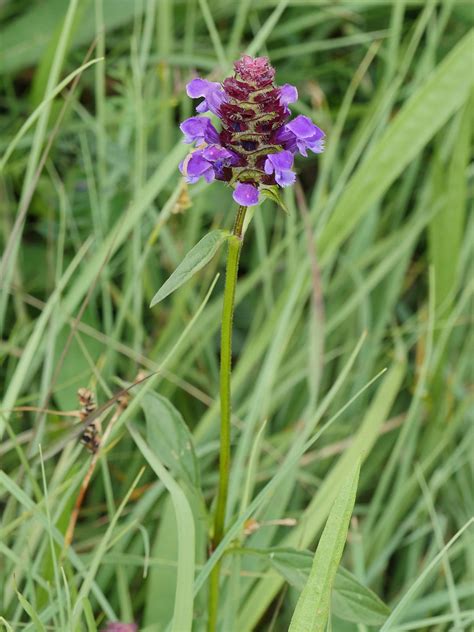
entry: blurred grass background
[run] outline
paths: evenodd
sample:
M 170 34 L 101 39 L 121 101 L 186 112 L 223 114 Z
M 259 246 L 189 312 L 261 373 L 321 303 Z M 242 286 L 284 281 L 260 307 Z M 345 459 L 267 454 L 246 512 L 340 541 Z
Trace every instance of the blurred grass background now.
M 256 211 L 243 248 L 234 327 L 234 431 L 229 520 L 239 545 L 261 553 L 225 555 L 221 610 L 221 630 L 287 630 L 299 592 L 269 565 L 269 547 L 313 549 L 344 476 L 360 454 L 364 461 L 343 565 L 395 610 L 383 627 L 331 616 L 331 630 L 469 630 L 474 622 L 474 552 L 471 527 L 450 548 L 445 545 L 473 516 L 472 321 L 472 109 L 474 4 L 460 1 L 174 0 L 51 0 L 47 2 L 7 1 L 0 2 L 0 235 L 0 372 L 2 388 L 0 461 L 0 624 L 7 630 L 97 630 L 108 620 L 137 621 L 141 629 L 182 631 L 176 618 L 191 613 L 195 631 L 205 626 L 208 510 L 216 489 L 218 437 L 218 352 L 222 282 L 223 253 L 168 299 L 150 311 L 151 297 L 187 252 L 210 228 L 231 227 L 234 211 L 230 193 L 221 183 L 186 188 L 176 167 L 186 152 L 177 124 L 193 111 L 184 86 L 196 73 L 219 81 L 230 73 L 233 60 L 243 52 L 269 55 L 280 83 L 295 83 L 301 98 L 292 111 L 310 116 L 327 134 L 326 153 L 297 163 L 299 183 L 285 194 L 288 216 L 267 201 Z M 40 444 L 44 452 L 74 421 L 54 413 L 77 409 L 77 387 L 92 387 L 100 404 L 139 371 L 159 370 L 117 422 L 84 502 L 70 549 L 63 548 L 69 517 L 90 459 L 75 441 L 42 467 L 34 457 Z M 188 481 L 181 460 L 162 456 L 167 438 L 149 430 L 169 413 L 169 423 L 191 431 L 197 457 Z M 169 481 L 143 445 L 146 416 L 149 444 L 175 478 Z M 262 525 L 252 535 L 242 536 L 242 522 L 246 512 Z M 327 421 L 333 421 L 306 452 L 303 444 Z M 295 519 L 294 526 L 278 526 L 274 521 Z

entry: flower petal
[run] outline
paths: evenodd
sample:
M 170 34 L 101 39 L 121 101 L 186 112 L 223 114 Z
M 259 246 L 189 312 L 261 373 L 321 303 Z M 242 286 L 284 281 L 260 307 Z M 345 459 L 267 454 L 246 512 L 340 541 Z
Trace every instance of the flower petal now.
M 198 181 L 201 176 L 209 183 L 215 179 L 215 172 L 211 163 L 203 157 L 203 150 L 199 150 L 190 154 L 180 163 L 179 168 L 181 172 L 185 177 L 188 183 L 194 183 Z
M 230 151 L 218 145 L 214 144 L 207 147 L 203 150 L 203 154 L 204 158 L 210 162 L 215 162 L 219 160 L 230 160 L 233 156 Z
M 272 174 L 274 171 L 276 183 L 283 187 L 289 186 L 295 182 L 296 176 L 294 172 L 291 169 L 293 165 L 294 157 L 290 151 L 285 150 L 274 154 L 269 154 L 265 162 L 264 169 L 267 174 Z
M 322 132 L 309 118 L 303 115 L 299 115 L 294 119 L 286 124 L 286 128 L 295 134 L 299 138 L 309 138 L 315 135 L 315 133 Z
M 233 193 L 233 198 L 239 205 L 244 206 L 253 206 L 258 204 L 259 200 L 259 191 L 257 187 L 251 184 L 239 182 L 236 187 Z
M 197 111 L 201 113 L 209 110 L 215 114 L 218 114 L 219 108 L 225 97 L 221 84 L 198 78 L 196 78 L 187 84 L 187 94 L 192 98 L 204 97 L 204 101 L 199 104 L 196 108 Z
M 290 84 L 285 84 L 280 87 L 280 101 L 282 105 L 286 106 L 291 103 L 296 102 L 298 98 L 298 92 L 296 87 Z
M 325 136 L 324 132 L 307 117 L 303 115 L 299 115 L 279 129 L 275 135 L 275 141 L 291 152 L 299 151 L 303 156 L 307 156 L 307 148 L 316 153 L 321 153 L 324 149 L 324 145 L 323 140 Z
M 293 154 L 289 151 L 283 151 L 267 155 L 269 159 L 273 165 L 275 169 L 281 169 L 285 170 L 289 169 L 293 166 L 294 158 Z
M 191 117 L 180 124 L 180 130 L 185 134 L 184 143 L 191 143 L 195 142 L 198 145 L 204 142 L 211 143 L 217 143 L 219 140 L 219 136 L 217 131 L 207 117 Z
M 275 179 L 278 185 L 285 187 L 293 185 L 296 180 L 296 175 L 293 171 L 289 170 L 283 171 L 277 171 L 275 174 Z
M 266 174 L 271 175 L 274 171 L 274 167 L 272 163 L 269 158 L 268 156 L 264 164 L 264 170 Z
M 218 83 L 199 78 L 195 78 L 187 84 L 186 89 L 188 96 L 192 98 L 206 97 L 206 96 L 210 90 L 215 89 L 215 87 L 219 87 Z

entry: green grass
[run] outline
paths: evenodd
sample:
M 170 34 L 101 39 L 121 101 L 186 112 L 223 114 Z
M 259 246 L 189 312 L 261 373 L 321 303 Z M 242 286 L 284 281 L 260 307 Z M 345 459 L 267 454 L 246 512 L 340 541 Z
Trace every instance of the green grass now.
M 53 0 L 47 3 L 3 2 L 0 47 L 0 384 L 0 630 L 100 630 L 111 620 L 133 621 L 148 632 L 206 630 L 208 578 L 221 557 L 220 631 L 303 629 L 312 603 L 323 607 L 331 631 L 469 630 L 474 625 L 472 327 L 472 131 L 472 6 L 463 1 L 412 1 L 186 0 Z M 256 209 L 246 233 L 236 297 L 234 340 L 232 463 L 226 533 L 216 552 L 207 552 L 218 477 L 219 427 L 219 338 L 225 248 L 215 249 L 202 269 L 150 310 L 152 298 L 184 257 L 209 231 L 230 231 L 236 209 L 224 184 L 184 186 L 177 167 L 187 151 L 177 125 L 193 111 L 183 87 L 197 73 L 218 80 L 229 74 L 233 60 L 242 52 L 270 55 L 280 83 L 295 83 L 301 96 L 293 112 L 307 114 L 328 133 L 325 154 L 297 162 L 299 186 L 284 193 L 288 216 L 268 199 Z M 77 410 L 77 387 L 92 387 L 100 404 L 142 372 L 159 372 L 132 391 L 129 405 L 117 418 L 93 474 L 70 546 L 64 545 L 68 523 L 92 457 L 73 439 L 50 459 L 51 448 L 73 429 L 76 418 L 58 413 Z M 352 519 L 347 495 L 359 458 L 361 469 Z

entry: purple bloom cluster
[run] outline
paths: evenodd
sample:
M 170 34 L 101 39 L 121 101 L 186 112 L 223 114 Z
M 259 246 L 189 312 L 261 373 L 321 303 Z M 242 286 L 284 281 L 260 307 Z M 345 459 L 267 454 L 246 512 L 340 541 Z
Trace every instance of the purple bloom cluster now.
M 202 176 L 208 183 L 216 179 L 228 182 L 234 189 L 233 198 L 239 205 L 250 206 L 258 204 L 261 187 L 272 186 L 286 187 L 293 184 L 296 176 L 293 170 L 294 155 L 298 153 L 307 157 L 307 150 L 317 153 L 323 152 L 325 133 L 307 117 L 300 115 L 291 120 L 288 106 L 298 99 L 297 89 L 289 83 L 279 87 L 274 84 L 275 71 L 265 57 L 253 58 L 246 55 L 234 64 L 235 75 L 226 79 L 222 84 L 198 78 L 193 79 L 187 86 L 187 95 L 193 98 L 204 97 L 195 110 L 200 113 L 211 112 L 219 118 L 223 127 L 219 133 L 208 117 L 194 116 L 183 122 L 180 127 L 185 137 L 184 142 L 195 145 L 195 149 L 180 163 L 180 169 L 188 183 L 196 183 Z

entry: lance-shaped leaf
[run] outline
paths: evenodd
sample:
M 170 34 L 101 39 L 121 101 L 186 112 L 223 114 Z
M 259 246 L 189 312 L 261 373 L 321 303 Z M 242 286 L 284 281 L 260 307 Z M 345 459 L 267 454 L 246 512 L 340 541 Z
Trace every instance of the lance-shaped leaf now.
M 339 567 L 336 576 L 333 589 L 332 602 L 332 609 L 336 615 L 345 620 L 356 623 L 374 626 L 378 626 L 383 624 L 390 613 L 390 609 L 376 594 L 359 582 L 355 576 L 344 568 Z
M 228 231 L 218 230 L 214 230 L 203 237 L 187 254 L 183 260 L 154 296 L 149 307 L 152 307 L 164 299 L 187 281 L 197 272 L 205 266 L 214 256 L 222 244 L 229 238 L 230 234 Z
M 351 573 L 343 567 L 339 567 L 336 574 L 332 594 L 332 610 L 340 619 L 361 624 L 376 626 L 382 625 L 390 613 L 390 609 L 374 592 L 364 585 Z M 266 557 L 273 568 L 281 574 L 287 582 L 301 592 L 307 582 L 312 566 L 314 556 L 310 551 L 279 547 L 265 549 L 259 549 L 258 553 Z M 253 553 L 258 551 L 252 549 Z
M 178 410 L 164 397 L 155 393 L 149 393 L 143 398 L 142 405 L 145 414 L 147 429 L 147 441 L 153 451 L 168 468 L 172 471 L 175 476 L 185 480 L 193 488 L 199 488 L 199 468 L 193 445 L 192 436 L 186 424 Z
M 312 568 L 308 579 L 298 600 L 289 628 L 289 632 L 324 632 L 329 614 L 332 589 L 346 540 L 350 519 L 354 505 L 360 468 L 360 458 L 355 467 L 351 471 L 342 485 L 330 513 L 314 556 Z

